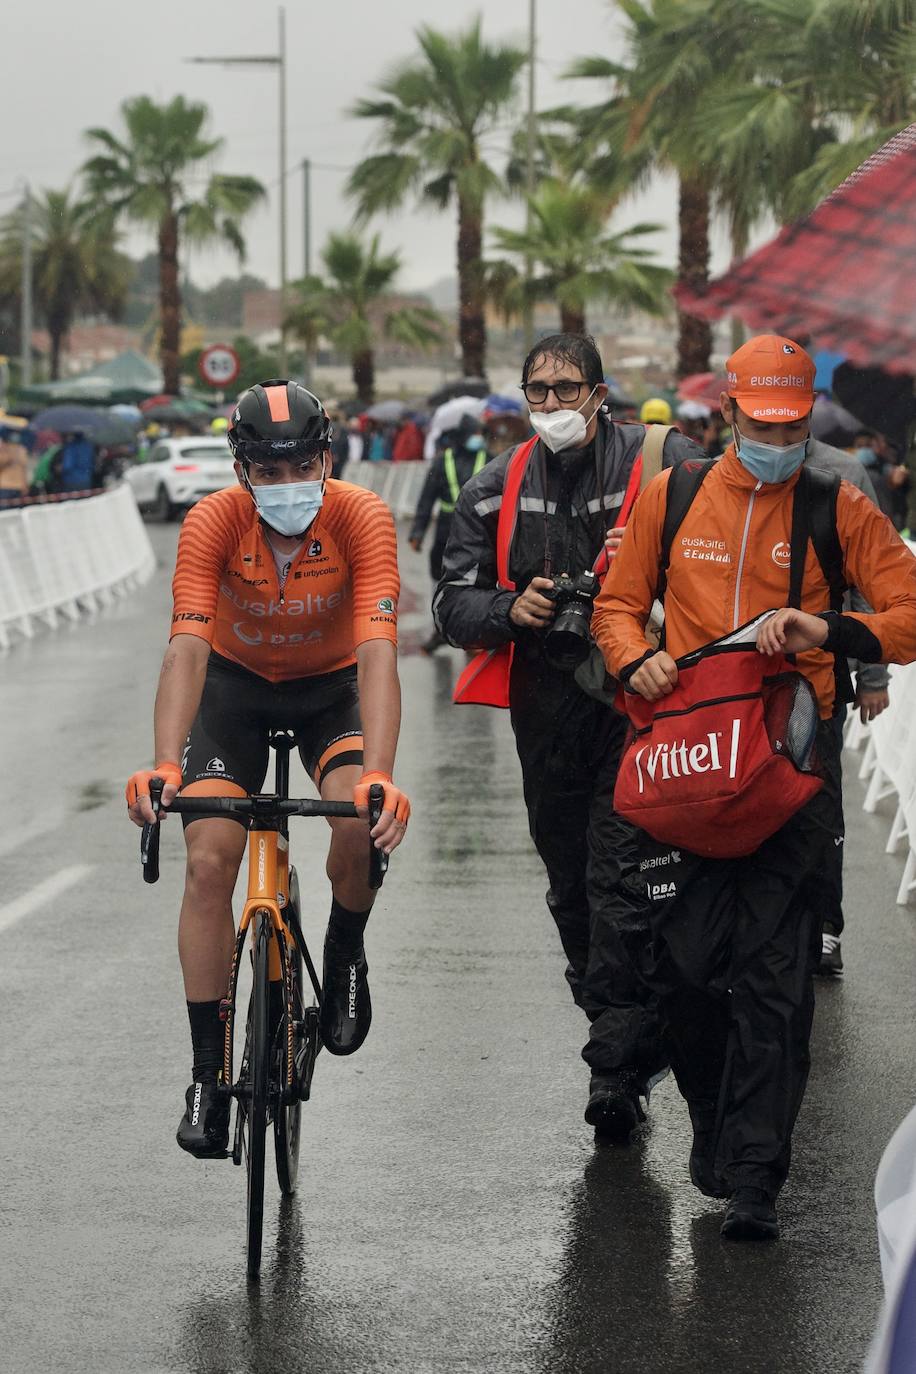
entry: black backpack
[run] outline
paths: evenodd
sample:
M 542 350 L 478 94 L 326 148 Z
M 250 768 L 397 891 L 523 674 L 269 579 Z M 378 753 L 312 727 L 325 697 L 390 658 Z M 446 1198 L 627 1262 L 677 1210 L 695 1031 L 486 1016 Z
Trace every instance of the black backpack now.
M 836 508 L 840 477 L 803 465 L 794 493 L 791 539 L 789 606 L 800 609 L 803 573 L 808 540 L 812 543 L 829 588 L 831 610 L 841 613 L 848 587 L 843 570 L 843 552 L 837 529 Z M 667 489 L 665 517 L 662 530 L 660 567 L 656 598 L 663 602 L 673 541 L 704 480 L 717 460 L 686 460 L 672 469 Z M 847 659 L 844 655 L 834 655 L 834 673 L 836 685 L 836 702 L 850 703 L 855 697 Z

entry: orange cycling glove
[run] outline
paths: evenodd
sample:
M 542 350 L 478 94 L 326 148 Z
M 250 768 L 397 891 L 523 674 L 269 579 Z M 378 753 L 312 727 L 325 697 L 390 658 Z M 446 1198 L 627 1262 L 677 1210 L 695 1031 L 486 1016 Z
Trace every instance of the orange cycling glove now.
M 164 783 L 180 788 L 182 783 L 182 773 L 179 763 L 166 761 L 156 764 L 154 768 L 141 770 L 132 775 L 126 786 L 126 797 L 128 806 L 134 805 L 140 797 L 150 793 L 150 781 L 154 776 L 162 779 Z
M 391 776 L 381 772 L 366 772 L 354 789 L 354 803 L 358 808 L 369 806 L 369 789 L 374 784 L 382 784 L 384 791 L 383 810 L 392 812 L 396 820 L 406 824 L 409 818 L 411 809 L 409 799 L 393 783 Z

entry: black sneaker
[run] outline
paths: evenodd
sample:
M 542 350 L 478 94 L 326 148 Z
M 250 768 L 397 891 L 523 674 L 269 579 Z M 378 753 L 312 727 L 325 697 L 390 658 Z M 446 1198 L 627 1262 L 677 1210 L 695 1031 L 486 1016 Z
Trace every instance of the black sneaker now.
M 752 1187 L 741 1187 L 732 1193 L 720 1233 L 723 1237 L 733 1240 L 748 1240 L 757 1241 L 778 1239 L 780 1232 L 774 1202 L 766 1191 Z
M 634 1075 L 623 1072 L 609 1075 L 592 1075 L 590 1082 L 590 1093 L 584 1116 L 586 1122 L 594 1127 L 596 1140 L 628 1145 L 633 1130 L 646 1119 L 639 1100 L 639 1085 Z
M 825 977 L 842 977 L 844 969 L 842 957 L 840 937 L 825 928 L 822 934 L 822 946 L 821 955 L 816 970 L 817 975 Z
M 371 1022 L 371 1002 L 367 978 L 368 966 L 362 945 L 354 954 L 342 954 L 330 939 L 325 939 L 323 977 L 319 1020 L 322 1042 L 331 1053 L 338 1055 L 348 1055 L 360 1048 L 368 1033 Z
M 228 1095 L 220 1094 L 216 1080 L 209 1079 L 202 1082 L 193 1082 L 186 1092 L 186 1109 L 179 1126 L 176 1138 L 180 1147 L 199 1158 L 219 1158 L 227 1156 L 231 1100 Z
M 718 1139 L 715 1128 L 716 1114 L 715 1104 L 689 1104 L 693 1133 L 693 1140 L 688 1165 L 691 1182 L 704 1195 L 711 1198 L 722 1199 L 728 1197 L 728 1191 L 715 1170 L 715 1157 Z

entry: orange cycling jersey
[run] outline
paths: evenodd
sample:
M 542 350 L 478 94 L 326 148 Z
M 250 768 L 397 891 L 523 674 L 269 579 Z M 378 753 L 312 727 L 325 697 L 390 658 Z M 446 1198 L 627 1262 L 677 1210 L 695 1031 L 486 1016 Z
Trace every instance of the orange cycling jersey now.
M 271 549 L 249 493 L 239 486 L 208 495 L 189 511 L 182 528 L 173 583 L 172 635 L 192 634 L 206 640 L 218 654 L 273 682 L 334 672 L 355 663 L 355 649 L 366 640 L 383 639 L 396 643 L 399 581 L 393 516 L 378 496 L 364 489 L 333 479 L 327 481 L 324 502 L 289 570 L 282 591 Z

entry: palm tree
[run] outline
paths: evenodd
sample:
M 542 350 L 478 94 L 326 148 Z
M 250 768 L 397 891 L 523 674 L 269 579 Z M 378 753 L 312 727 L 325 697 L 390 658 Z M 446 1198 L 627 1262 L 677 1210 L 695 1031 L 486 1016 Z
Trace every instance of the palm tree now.
M 696 137 L 698 110 L 717 75 L 723 52 L 729 61 L 747 43 L 745 0 L 615 0 L 628 19 L 628 62 L 625 66 L 593 56 L 574 65 L 569 76 L 597 78 L 610 83 L 609 98 L 579 114 L 579 127 L 597 153 L 602 145 L 626 154 L 636 168 L 654 166 L 676 171 L 679 180 L 678 205 L 679 244 L 678 283 L 700 290 L 708 283 L 710 218 L 716 166 Z M 679 311 L 678 376 L 708 370 L 712 330 L 706 322 Z
M 428 348 L 441 342 L 441 319 L 431 307 L 405 303 L 390 295 L 403 261 L 397 252 L 382 253 L 377 234 L 366 243 L 356 233 L 331 233 L 321 255 L 326 271 L 326 278 L 308 277 L 292 286 L 300 298 L 287 315 L 286 327 L 311 349 L 323 334 L 351 359 L 354 385 L 361 404 L 370 405 L 374 399 L 374 340 L 378 329 L 388 338 L 411 347 Z
M 811 49 L 828 55 L 814 94 L 818 121 L 830 129 L 808 164 L 792 178 L 785 192 L 785 213 L 792 216 L 806 213 L 893 135 L 916 120 L 916 0 L 834 0 L 828 17 L 814 0 L 806 0 L 810 12 L 806 26 Z
M 262 184 L 250 176 L 211 174 L 201 197 L 195 199 L 191 188 L 205 164 L 222 148 L 223 140 L 204 137 L 209 113 L 205 105 L 188 102 L 180 95 L 161 106 L 145 95 L 124 101 L 121 109 L 127 133 L 120 137 L 102 128 L 89 129 L 87 137 L 99 151 L 83 167 L 89 192 L 108 214 L 134 222 L 155 225 L 158 243 L 161 332 L 160 352 L 164 390 L 177 394 L 180 388 L 179 355 L 181 308 L 178 257 L 181 238 L 198 245 L 222 239 L 243 261 L 245 248 L 239 222 L 266 196 Z
M 515 98 L 519 74 L 528 59 L 525 50 L 508 45 L 488 45 L 483 42 L 479 17 L 465 30 L 452 38 L 426 25 L 417 29 L 420 57 L 402 64 L 380 83 L 377 97 L 362 100 L 353 108 L 356 117 L 378 121 L 380 152 L 361 161 L 347 183 L 361 218 L 400 207 L 410 196 L 443 210 L 454 201 L 458 215 L 457 266 L 459 285 L 459 336 L 465 376 L 479 376 L 485 373 L 486 341 L 484 310 L 484 275 L 482 261 L 485 202 L 488 194 L 501 191 L 503 185 L 486 158 L 486 146 Z
M 98 217 L 94 205 L 74 198 L 71 190 L 47 190 L 33 199 L 30 209 L 33 293 L 37 315 L 49 332 L 51 345 L 50 380 L 59 379 L 62 343 L 79 313 L 96 313 L 117 319 L 126 299 L 131 271 L 131 261 L 117 249 L 113 223 Z M 0 228 L 0 293 L 18 295 L 21 288 L 23 239 L 25 206 L 21 206 L 5 217 Z
M 584 333 L 586 325 L 586 311 L 589 301 L 607 299 L 622 308 L 636 308 L 655 314 L 665 312 L 673 273 L 649 261 L 652 253 L 630 241 L 658 230 L 656 225 L 638 224 L 620 233 L 608 234 L 607 227 L 611 207 L 606 197 L 590 188 L 554 180 L 545 181 L 531 200 L 531 230 L 494 229 L 494 240 L 503 250 L 530 260 L 542 270 L 534 274 L 527 292 L 518 273 L 514 280 L 501 264 L 493 276 L 494 287 L 501 279 L 503 304 L 528 300 L 554 300 L 559 304 L 563 332 Z

